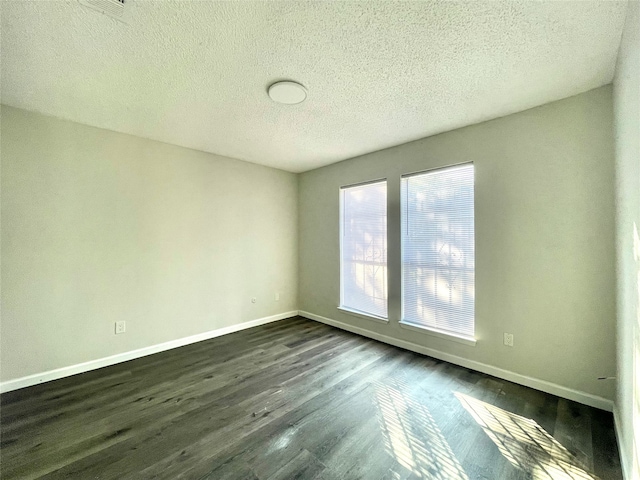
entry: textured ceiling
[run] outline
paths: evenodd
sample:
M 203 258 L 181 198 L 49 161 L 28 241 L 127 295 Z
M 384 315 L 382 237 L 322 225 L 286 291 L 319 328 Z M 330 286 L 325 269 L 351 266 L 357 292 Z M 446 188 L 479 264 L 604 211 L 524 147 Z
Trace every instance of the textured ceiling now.
M 77 1 L 5 0 L 1 4 L 2 103 L 96 126 L 298 172 L 455 128 L 497 117 L 573 95 L 611 82 L 627 2 L 587 1 L 360 2 L 312 2 L 130 1 L 130 21 L 126 25 L 80 5 Z M 305 85 L 309 93 L 306 102 L 294 106 L 274 104 L 266 94 L 266 86 L 279 79 L 293 79 Z

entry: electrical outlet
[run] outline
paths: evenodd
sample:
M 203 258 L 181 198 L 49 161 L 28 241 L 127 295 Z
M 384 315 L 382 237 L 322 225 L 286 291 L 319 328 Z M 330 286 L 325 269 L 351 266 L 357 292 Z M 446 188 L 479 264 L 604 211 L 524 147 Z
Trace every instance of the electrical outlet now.
M 504 345 L 506 346 L 513 347 L 514 345 L 514 335 L 511 333 L 504 333 Z
M 120 334 L 125 333 L 126 329 L 126 326 L 125 321 L 119 321 L 115 322 L 115 334 Z
M 252 297 L 251 299 L 251 303 L 256 303 L 257 300 L 256 297 Z
M 280 293 L 275 293 L 275 301 L 279 301 L 280 299 Z

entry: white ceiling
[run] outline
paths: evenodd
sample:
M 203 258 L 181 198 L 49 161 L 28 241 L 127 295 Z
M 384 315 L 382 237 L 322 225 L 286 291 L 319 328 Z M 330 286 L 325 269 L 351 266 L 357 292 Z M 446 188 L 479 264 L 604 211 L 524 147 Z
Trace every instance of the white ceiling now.
M 626 9 L 626 1 L 532 1 L 314 2 L 130 1 L 130 21 L 126 25 L 80 5 L 77 1 L 1 1 L 2 103 L 88 124 L 296 172 L 300 172 L 415 139 L 519 111 L 604 85 L 611 82 Z M 306 86 L 309 98 L 300 105 L 275 105 L 265 93 L 270 82 L 291 78 Z

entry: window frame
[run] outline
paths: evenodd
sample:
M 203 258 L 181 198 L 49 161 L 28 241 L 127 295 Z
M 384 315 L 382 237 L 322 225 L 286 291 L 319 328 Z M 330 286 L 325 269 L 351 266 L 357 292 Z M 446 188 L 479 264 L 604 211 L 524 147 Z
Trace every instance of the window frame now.
M 475 295 L 474 293 L 473 327 L 473 335 L 465 335 L 460 333 L 429 326 L 421 325 L 405 320 L 405 263 L 404 259 L 405 249 L 405 233 L 403 229 L 408 220 L 404 208 L 406 200 L 403 196 L 404 192 L 404 187 L 403 182 L 407 179 L 413 177 L 446 170 L 467 166 L 473 166 L 473 176 L 474 196 L 473 200 L 474 222 L 474 263 L 473 274 L 475 279 L 476 269 L 475 266 L 475 245 L 476 241 L 475 230 L 475 217 L 476 205 L 475 198 L 476 168 L 473 161 L 469 161 L 460 163 L 437 167 L 401 175 L 400 180 L 400 273 L 401 284 L 400 305 L 401 310 L 399 323 L 402 328 L 413 331 L 471 346 L 476 346 L 476 324 Z M 475 293 L 475 280 L 474 281 L 474 291 Z
M 388 181 L 386 177 L 367 181 L 349 184 L 340 186 L 338 191 L 339 199 L 339 258 L 339 301 L 338 310 L 350 315 L 370 320 L 374 320 L 385 324 L 389 322 L 389 304 L 388 263 Z M 345 234 L 344 227 L 344 191 L 351 188 L 377 184 L 379 183 L 385 183 L 386 204 L 385 208 L 387 220 L 385 227 L 385 247 L 387 251 L 385 255 L 386 260 L 385 267 L 387 269 L 386 294 L 386 306 L 387 316 L 384 317 L 367 312 L 345 305 L 344 300 L 344 269 L 343 254 Z

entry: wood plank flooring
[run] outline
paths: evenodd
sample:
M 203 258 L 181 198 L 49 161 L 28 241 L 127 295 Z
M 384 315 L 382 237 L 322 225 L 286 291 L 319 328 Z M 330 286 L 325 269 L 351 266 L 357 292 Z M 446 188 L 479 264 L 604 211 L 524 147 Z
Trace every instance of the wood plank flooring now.
M 0 475 L 3 479 L 62 478 L 95 479 L 326 479 L 408 480 L 425 479 L 622 479 L 611 414 L 589 407 L 297 317 L 289 319 L 41 385 L 3 394 L 0 398 Z

